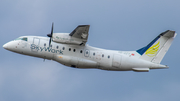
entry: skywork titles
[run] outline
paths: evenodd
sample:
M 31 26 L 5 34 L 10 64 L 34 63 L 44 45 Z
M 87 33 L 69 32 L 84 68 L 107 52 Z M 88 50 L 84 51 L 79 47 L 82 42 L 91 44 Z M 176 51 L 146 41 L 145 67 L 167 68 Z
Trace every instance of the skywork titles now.
M 54 53 L 63 54 L 63 51 L 59 50 L 52 49 L 52 47 L 40 47 L 34 44 L 33 45 L 32 43 L 30 48 L 33 50 L 35 50 L 39 51 L 39 49 L 41 53 L 43 50 L 49 52 Z

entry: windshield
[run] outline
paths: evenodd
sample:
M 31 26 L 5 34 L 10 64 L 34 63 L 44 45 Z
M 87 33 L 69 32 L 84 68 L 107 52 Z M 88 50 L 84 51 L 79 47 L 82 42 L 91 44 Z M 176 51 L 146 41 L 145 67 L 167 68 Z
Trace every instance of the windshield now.
M 24 38 L 18 38 L 14 40 L 22 40 L 27 41 L 27 37 L 22 37 Z

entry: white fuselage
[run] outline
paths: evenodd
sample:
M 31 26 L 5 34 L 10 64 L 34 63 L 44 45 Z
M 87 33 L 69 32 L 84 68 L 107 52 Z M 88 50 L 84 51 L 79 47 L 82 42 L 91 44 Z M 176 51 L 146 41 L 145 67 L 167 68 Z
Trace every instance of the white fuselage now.
M 28 55 L 45 59 L 48 59 L 56 61 L 64 65 L 77 68 L 96 68 L 106 70 L 123 71 L 132 70 L 136 70 L 136 68 L 138 68 L 137 70 L 144 68 L 143 70 L 153 69 L 162 68 L 167 68 L 166 66 L 150 62 L 139 58 L 141 55 L 135 51 L 119 51 L 107 50 L 93 47 L 86 45 L 85 46 L 81 45 L 64 44 L 58 43 L 52 41 L 51 46 L 49 46 L 49 38 L 45 37 L 33 36 L 24 36 L 22 37 L 26 37 L 29 39 L 27 41 L 21 40 L 17 40 L 11 41 L 4 45 L 3 47 L 8 50 L 18 53 L 26 55 Z

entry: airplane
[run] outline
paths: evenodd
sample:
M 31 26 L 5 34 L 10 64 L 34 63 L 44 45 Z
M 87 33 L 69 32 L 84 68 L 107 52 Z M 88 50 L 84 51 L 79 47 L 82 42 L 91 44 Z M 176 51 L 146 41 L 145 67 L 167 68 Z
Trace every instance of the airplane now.
M 46 35 L 49 37 L 33 36 L 22 36 L 18 38 L 3 45 L 3 47 L 7 50 L 21 54 L 27 55 L 40 58 L 57 61 L 58 62 L 66 66 L 73 67 L 73 68 L 94 69 L 99 69 L 111 71 L 128 71 L 143 72 L 147 72 L 151 69 L 157 69 L 170 68 L 166 65 L 159 64 L 168 50 L 177 34 L 176 35 L 175 31 L 168 30 L 160 34 L 152 41 L 146 46 L 142 48 L 135 51 L 123 51 L 109 50 L 93 47 L 86 44 L 87 40 L 88 40 L 89 32 L 90 25 L 80 25 L 75 28 L 71 33 L 53 33 L 53 29 L 54 23 L 52 23 L 51 33 Z

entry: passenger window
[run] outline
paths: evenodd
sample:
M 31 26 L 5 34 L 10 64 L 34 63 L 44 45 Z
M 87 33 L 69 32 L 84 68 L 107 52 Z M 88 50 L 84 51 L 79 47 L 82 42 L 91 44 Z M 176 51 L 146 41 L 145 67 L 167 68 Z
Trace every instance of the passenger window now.
M 86 51 L 86 54 L 88 54 L 88 51 Z
M 95 56 L 95 53 L 92 54 Z
M 46 46 L 46 43 L 44 43 L 44 46 Z
M 110 58 L 110 56 L 107 57 Z
M 56 46 L 57 50 L 59 47 L 60 46 Z
M 61 48 L 64 50 L 65 50 L 65 47 Z
M 75 52 L 76 50 L 77 49 L 72 50 Z
M 81 49 L 80 53 L 84 52 L 82 51 Z
M 69 48 L 69 51 L 71 51 L 71 48 Z
M 104 54 L 102 54 L 102 57 L 104 57 Z

